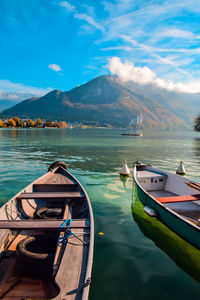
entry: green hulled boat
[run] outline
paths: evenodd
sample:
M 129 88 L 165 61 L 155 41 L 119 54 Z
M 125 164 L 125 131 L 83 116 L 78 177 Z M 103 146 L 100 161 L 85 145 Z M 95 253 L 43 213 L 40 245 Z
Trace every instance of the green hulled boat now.
M 200 184 L 178 175 L 136 162 L 133 168 L 133 175 L 137 194 L 144 207 L 143 208 L 144 212 L 150 216 L 155 217 L 182 238 L 200 250 Z
M 144 207 L 136 193 L 132 203 L 132 214 L 135 221 L 144 235 L 155 243 L 155 245 L 167 254 L 175 263 L 179 267 L 197 281 L 200 282 L 200 270 L 199 249 L 198 249 L 183 239 L 158 220 L 157 218 L 153 218 L 149 216 L 144 212 L 143 207 Z

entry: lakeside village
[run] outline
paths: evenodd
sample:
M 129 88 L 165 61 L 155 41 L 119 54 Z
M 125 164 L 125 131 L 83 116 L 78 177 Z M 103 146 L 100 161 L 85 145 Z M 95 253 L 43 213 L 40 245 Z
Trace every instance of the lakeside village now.
M 76 122 L 78 121 L 73 122 L 69 122 L 53 120 L 48 120 L 37 118 L 33 119 L 24 118 L 20 119 L 19 117 L 12 117 L 14 118 L 4 119 L 0 119 L 0 128 L 71 128 L 69 129 L 76 128 L 80 128 L 84 129 L 89 128 L 112 128 L 112 126 L 108 124 L 101 124 L 98 122 L 90 121 Z

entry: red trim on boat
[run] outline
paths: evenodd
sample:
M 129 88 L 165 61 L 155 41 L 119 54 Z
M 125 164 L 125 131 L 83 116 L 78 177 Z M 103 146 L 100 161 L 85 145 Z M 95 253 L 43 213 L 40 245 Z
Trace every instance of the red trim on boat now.
M 200 194 L 195 194 L 197 195 L 186 195 L 180 196 L 164 197 L 160 197 L 155 199 L 162 203 L 167 203 L 180 202 L 191 201 L 195 201 L 200 200 Z

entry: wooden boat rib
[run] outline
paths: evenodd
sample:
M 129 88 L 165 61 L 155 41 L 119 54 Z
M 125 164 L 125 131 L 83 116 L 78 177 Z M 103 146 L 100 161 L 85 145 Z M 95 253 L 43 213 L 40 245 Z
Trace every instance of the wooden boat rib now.
M 200 249 L 200 192 L 198 195 L 197 190 L 200 191 L 200 184 L 184 177 L 143 164 L 136 162 L 133 169 L 133 175 L 135 183 L 137 195 L 144 206 L 144 211 L 151 216 L 156 217 L 176 233 L 190 243 L 199 249 Z
M 88 195 L 82 186 L 74 176 L 68 172 L 63 163 L 57 162 L 53 166 L 50 171 L 29 185 L 6 203 L 0 210 L 0 296 L 1 299 L 67 299 L 86 300 L 88 297 L 91 276 L 93 257 L 94 235 L 94 225 L 92 208 Z

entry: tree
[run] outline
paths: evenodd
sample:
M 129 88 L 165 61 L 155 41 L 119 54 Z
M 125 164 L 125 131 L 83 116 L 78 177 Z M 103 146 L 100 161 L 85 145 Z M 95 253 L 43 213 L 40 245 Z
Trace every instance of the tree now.
M 14 127 L 16 126 L 16 123 L 13 119 L 9 119 L 9 123 L 8 121 L 9 125 L 9 126 Z
M 60 121 L 62 122 L 58 122 L 58 127 L 61 128 L 66 128 L 67 127 L 67 123 L 64 121 Z
M 0 128 L 4 127 L 3 126 L 3 122 L 4 121 L 0 120 Z
M 200 131 L 200 115 L 198 115 L 194 122 L 194 127 L 195 131 Z
M 20 119 L 21 118 L 15 117 L 12 119 L 15 121 L 16 125 L 16 127 L 22 127 L 22 123 Z
M 52 126 L 52 121 L 48 120 L 46 120 L 45 126 L 48 127 L 52 127 L 53 125 Z
M 42 124 L 41 120 L 42 119 L 38 118 L 36 123 L 39 128 Z
M 35 122 L 31 119 L 29 121 L 29 127 L 34 127 L 35 126 Z

